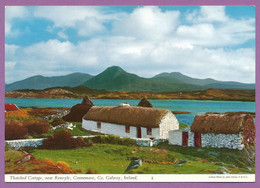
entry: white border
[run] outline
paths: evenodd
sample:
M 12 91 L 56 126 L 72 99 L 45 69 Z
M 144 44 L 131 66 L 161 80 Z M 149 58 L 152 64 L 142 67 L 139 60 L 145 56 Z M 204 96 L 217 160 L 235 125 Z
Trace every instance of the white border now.
M 5 182 L 255 182 L 255 174 L 190 174 L 162 175 L 153 174 L 149 175 L 145 175 L 127 174 L 123 175 L 119 174 L 73 174 L 74 175 L 68 174 L 64 175 L 58 174 L 51 175 L 41 174 L 35 175 L 37 174 L 6 174 L 5 177 Z

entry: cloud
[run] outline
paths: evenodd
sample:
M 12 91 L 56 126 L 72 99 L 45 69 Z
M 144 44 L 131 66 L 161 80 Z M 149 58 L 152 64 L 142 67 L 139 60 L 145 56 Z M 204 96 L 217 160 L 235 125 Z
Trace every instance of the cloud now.
M 180 13 L 179 11 L 170 11 L 162 12 L 161 8 L 155 7 L 140 7 L 135 9 L 132 13 L 126 14 L 119 20 L 114 23 L 114 32 L 118 35 L 132 36 L 136 37 L 140 39 L 145 39 L 156 40 L 167 37 L 173 32 L 177 25 L 179 21 L 179 17 Z
M 150 77 L 162 72 L 171 72 L 178 71 L 188 75 L 201 78 L 205 78 L 209 77 L 222 80 L 235 80 L 243 82 L 254 82 L 254 68 L 255 64 L 254 59 L 254 49 L 241 49 L 226 51 L 223 49 L 206 49 L 199 47 L 192 48 L 174 45 L 176 41 L 150 42 L 139 41 L 132 38 L 122 37 L 116 37 L 112 38 L 94 39 L 93 40 L 81 42 L 76 45 L 69 42 L 62 42 L 58 40 L 50 40 L 46 42 L 42 42 L 25 48 L 18 48 L 15 53 L 20 55 L 9 59 L 10 62 L 16 62 L 17 72 L 27 72 L 28 77 L 36 74 L 35 73 L 51 76 L 68 72 L 68 70 L 72 71 L 79 71 L 92 74 L 96 74 L 102 71 L 109 66 L 118 65 L 130 72 L 136 73 L 141 76 Z
M 20 32 L 16 30 L 13 30 L 12 23 L 14 19 L 23 19 L 28 17 L 29 13 L 27 9 L 25 7 L 21 6 L 7 6 L 5 9 L 5 36 L 9 36 L 16 35 Z
M 163 11 L 158 7 L 137 7 L 131 12 L 121 12 L 109 11 L 109 7 L 37 7 L 33 9 L 35 19 L 42 18 L 50 21 L 54 24 L 48 24 L 48 32 L 57 33 L 58 39 L 51 39 L 22 47 L 14 45 L 6 45 L 6 63 L 9 68 L 6 75 L 6 80 L 10 82 L 38 74 L 46 76 L 62 75 L 74 72 L 83 72 L 95 75 L 99 73 L 109 66 L 116 65 L 120 66 L 127 71 L 146 77 L 151 77 L 162 72 L 181 72 L 190 76 L 200 78 L 212 78 L 220 80 L 231 80 L 251 83 L 255 81 L 255 53 L 253 48 L 244 48 L 237 46 L 255 38 L 255 19 L 231 19 L 225 13 L 225 7 L 201 7 L 200 10 L 191 12 L 185 15 L 179 11 Z M 82 39 L 75 42 L 70 40 L 70 34 L 66 31 L 72 28 L 77 31 L 74 37 Z M 180 16 L 185 16 L 188 22 L 182 22 Z
M 229 19 L 225 13 L 225 7 L 223 6 L 201 6 L 199 11 L 196 10 L 191 13 L 188 13 L 186 16 L 186 20 L 192 22 L 198 23 L 205 22 L 225 22 Z
M 106 8 L 101 7 L 89 6 L 79 6 L 81 7 L 74 6 L 72 7 L 64 6 L 62 7 L 37 7 L 34 11 L 34 16 L 37 18 L 43 18 L 51 21 L 54 23 L 54 27 L 59 28 L 65 29 L 72 28 L 76 28 L 78 32 L 79 35 L 84 36 L 90 36 L 90 35 L 105 31 L 106 29 L 103 25 L 103 24 L 115 19 L 117 19 L 117 16 L 121 16 L 113 13 L 108 13 L 106 12 Z

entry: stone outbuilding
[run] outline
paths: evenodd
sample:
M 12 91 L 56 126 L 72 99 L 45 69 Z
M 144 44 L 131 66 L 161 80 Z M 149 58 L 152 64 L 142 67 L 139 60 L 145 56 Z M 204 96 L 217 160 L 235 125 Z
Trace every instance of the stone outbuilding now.
M 82 126 L 84 129 L 107 134 L 111 134 L 123 137 L 136 138 L 164 139 L 168 138 L 168 132 L 171 130 L 179 130 L 179 125 L 178 121 L 171 111 L 164 109 L 157 109 L 153 108 L 139 107 L 122 105 L 120 106 L 112 106 L 100 107 L 94 106 L 87 112 L 82 121 Z
M 255 144 L 255 124 L 253 118 L 250 114 L 227 113 L 223 114 L 210 114 L 198 115 L 196 116 L 190 129 L 188 128 L 169 132 L 169 145 L 176 145 L 198 147 L 204 147 L 208 146 L 218 148 L 222 148 L 237 149 L 242 150 L 245 145 L 250 145 Z

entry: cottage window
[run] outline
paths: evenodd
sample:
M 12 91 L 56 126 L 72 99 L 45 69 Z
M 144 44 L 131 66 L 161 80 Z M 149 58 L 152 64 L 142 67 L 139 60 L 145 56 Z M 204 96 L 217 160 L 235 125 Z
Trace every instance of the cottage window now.
M 130 126 L 125 126 L 125 133 L 130 133 Z
M 97 129 L 101 129 L 101 122 L 97 122 Z
M 147 135 L 152 135 L 152 129 L 151 128 L 147 128 Z

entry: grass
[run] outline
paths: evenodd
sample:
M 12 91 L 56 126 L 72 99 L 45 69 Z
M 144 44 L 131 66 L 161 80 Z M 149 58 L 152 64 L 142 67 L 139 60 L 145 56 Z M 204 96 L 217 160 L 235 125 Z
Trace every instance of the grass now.
M 66 150 L 45 150 L 36 149 L 31 153 L 38 159 L 43 160 L 47 158 L 56 162 L 59 161 L 65 161 L 73 170 L 77 170 L 84 174 L 89 169 L 96 171 L 101 174 L 122 174 L 128 166 L 133 158 L 140 158 L 143 162 L 142 166 L 129 172 L 129 173 L 146 174 L 213 174 L 219 167 L 224 166 L 234 174 L 241 173 L 254 173 L 254 167 L 252 171 L 250 171 L 245 166 L 235 163 L 235 165 L 231 162 L 231 158 L 234 160 L 239 157 L 235 156 L 239 153 L 235 151 L 223 151 L 223 156 L 219 158 L 209 154 L 209 153 L 214 151 L 205 148 L 204 151 L 200 151 L 197 147 L 197 151 L 192 148 L 178 148 L 172 146 L 172 148 L 165 148 L 165 146 L 153 147 L 146 147 L 128 146 L 104 144 L 96 144 L 92 147 L 88 147 L 78 149 Z M 179 160 L 187 161 L 181 166 L 177 167 L 175 163 Z M 226 163 L 224 160 L 227 156 L 231 157 Z

